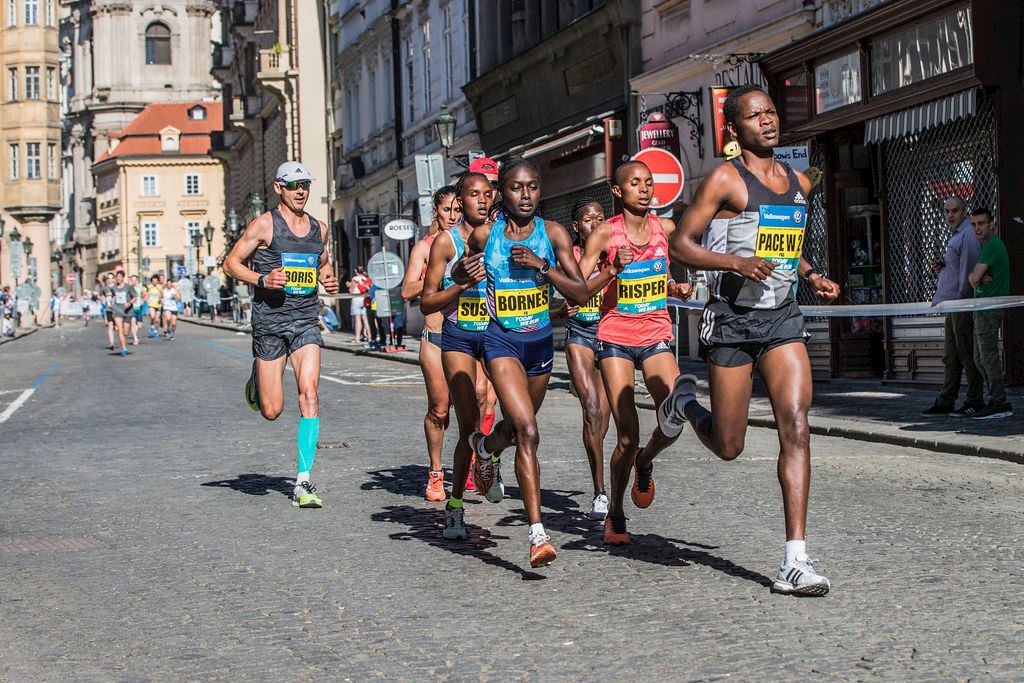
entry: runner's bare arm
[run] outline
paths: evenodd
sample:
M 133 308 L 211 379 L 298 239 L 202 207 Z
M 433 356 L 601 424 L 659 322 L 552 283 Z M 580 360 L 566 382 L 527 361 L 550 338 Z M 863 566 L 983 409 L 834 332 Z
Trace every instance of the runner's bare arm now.
M 592 273 L 600 261 L 601 255 L 607 253 L 611 242 L 611 225 L 604 221 L 592 231 L 585 244 L 583 253 L 579 262 L 581 273 Z M 603 288 L 616 277 L 618 271 L 613 266 L 605 269 L 595 277 L 587 280 L 588 295 L 592 296 Z
M 325 222 L 319 222 L 321 229 L 323 248 L 319 260 L 318 275 L 318 280 L 320 284 L 328 294 L 336 294 L 340 288 L 340 284 L 336 276 L 333 265 L 329 259 L 329 230 Z
M 834 301 L 841 295 L 841 289 L 837 283 L 819 274 L 813 274 L 807 283 L 820 299 L 827 303 Z M 805 197 L 809 197 L 812 190 L 812 182 L 801 172 L 795 171 Z M 815 266 L 802 256 L 798 265 L 798 277 L 804 277 L 806 273 Z
M 439 312 L 456 300 L 461 293 L 469 286 L 456 284 L 446 289 L 440 289 L 448 260 L 455 256 L 454 246 L 449 239 L 437 239 L 431 246 L 427 270 L 423 280 L 423 286 L 420 305 L 421 312 L 425 315 Z
M 565 227 L 554 221 L 545 221 L 549 240 L 554 248 L 558 266 L 549 270 L 548 278 L 553 286 L 564 296 L 568 303 L 580 306 L 586 304 L 590 298 L 586 281 L 573 252 L 572 241 Z
M 776 264 L 757 257 L 745 258 L 730 254 L 714 252 L 696 242 L 720 211 L 732 208 L 733 200 L 742 181 L 730 165 L 723 164 L 712 171 L 698 187 L 692 202 L 683 214 L 669 241 L 669 249 L 672 260 L 688 267 L 708 271 L 733 271 L 751 280 L 762 281 L 768 277 Z
M 401 291 L 402 298 L 406 301 L 411 301 L 421 295 L 423 284 L 421 276 L 429 256 L 428 244 L 421 240 L 415 244 L 410 253 L 409 260 L 403 281 Z
M 273 225 L 270 213 L 265 213 L 252 221 L 246 228 L 225 259 L 223 266 L 225 274 L 254 287 L 258 284 L 260 274 L 245 265 L 245 264 L 259 247 L 269 245 L 272 238 Z M 283 267 L 278 267 L 270 272 L 264 279 L 266 287 L 270 289 L 281 289 L 286 283 L 287 279 L 283 271 Z
M 466 250 L 462 257 L 453 265 L 452 278 L 457 284 L 473 284 L 482 280 L 486 277 L 486 267 L 483 261 L 483 249 L 490 235 L 492 223 L 486 223 L 474 229 L 467 241 Z

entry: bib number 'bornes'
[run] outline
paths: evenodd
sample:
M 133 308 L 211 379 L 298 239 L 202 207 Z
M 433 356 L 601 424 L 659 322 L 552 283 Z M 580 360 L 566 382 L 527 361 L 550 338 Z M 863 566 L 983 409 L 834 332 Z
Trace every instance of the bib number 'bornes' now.
M 761 205 L 755 249 L 755 256 L 771 261 L 776 264 L 776 271 L 793 271 L 797 269 L 802 252 L 806 221 L 806 212 L 802 207 L 779 205 Z
M 284 273 L 287 277 L 287 281 L 283 289 L 286 294 L 297 295 L 309 295 L 317 289 L 317 277 L 319 258 L 319 254 L 297 253 L 282 253 L 281 260 Z
M 541 327 L 549 324 L 550 286 L 546 284 L 538 286 L 531 286 L 521 281 L 505 284 L 497 283 L 494 294 L 495 298 L 495 309 L 498 321 L 504 329 L 521 329 L 532 326 Z
M 617 277 L 617 298 L 616 307 L 618 312 L 628 314 L 641 314 L 667 308 L 667 291 L 668 269 L 666 260 L 661 258 L 630 263 Z

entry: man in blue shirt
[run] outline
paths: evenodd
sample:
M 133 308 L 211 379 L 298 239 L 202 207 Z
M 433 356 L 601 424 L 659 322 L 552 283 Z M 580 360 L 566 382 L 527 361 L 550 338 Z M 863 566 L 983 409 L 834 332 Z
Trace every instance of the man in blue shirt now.
M 336 315 L 332 309 L 321 299 L 319 302 L 320 307 L 319 316 L 319 321 L 322 328 L 329 333 L 333 332 L 338 326 L 338 320 Z
M 926 415 L 948 415 L 956 417 L 970 417 L 983 407 L 983 382 L 974 360 L 973 343 L 973 316 L 971 312 L 947 314 L 945 318 L 944 347 L 944 381 L 938 397 L 931 407 L 922 412 Z M 932 300 L 933 305 L 948 300 L 973 298 L 973 287 L 968 279 L 978 260 L 981 244 L 974 233 L 963 199 L 954 195 L 944 202 L 943 209 L 946 221 L 952 232 L 944 257 L 933 263 L 933 269 L 938 275 L 936 292 Z M 966 402 L 958 409 L 953 409 L 959 393 L 961 378 L 965 372 L 968 384 Z

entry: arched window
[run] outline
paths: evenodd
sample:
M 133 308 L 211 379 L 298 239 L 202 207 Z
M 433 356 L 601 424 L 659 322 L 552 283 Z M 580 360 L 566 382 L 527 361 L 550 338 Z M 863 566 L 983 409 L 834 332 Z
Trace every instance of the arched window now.
M 171 64 L 171 42 L 170 44 L 171 33 L 169 28 L 165 24 L 157 22 L 149 25 L 145 32 L 145 58 L 146 64 Z

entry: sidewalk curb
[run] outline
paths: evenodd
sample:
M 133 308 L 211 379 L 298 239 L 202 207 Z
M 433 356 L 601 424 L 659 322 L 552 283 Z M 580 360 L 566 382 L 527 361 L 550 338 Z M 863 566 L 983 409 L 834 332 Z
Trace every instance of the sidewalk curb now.
M 54 326 L 50 324 L 48 325 L 36 326 L 22 333 L 10 338 L 0 338 L 0 345 L 2 345 L 20 340 L 37 332 L 42 329 L 48 329 Z
M 937 440 L 854 427 L 826 418 L 815 420 L 810 424 L 810 432 L 817 435 L 904 447 L 917 448 L 934 452 L 988 458 L 1020 464 L 1024 464 L 1024 451 L 1017 451 L 965 444 L 951 443 Z M 419 365 L 418 358 L 332 345 L 325 342 L 325 348 L 361 356 L 365 356 L 412 365 Z M 240 330 L 229 324 L 179 318 L 182 321 L 203 326 L 235 332 Z M 748 424 L 753 427 L 777 429 L 774 419 L 754 416 L 748 418 Z M 651 402 L 639 401 L 635 404 L 639 408 L 654 410 L 655 406 Z

